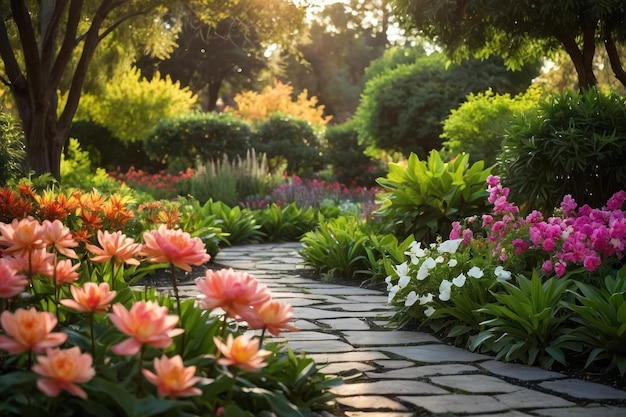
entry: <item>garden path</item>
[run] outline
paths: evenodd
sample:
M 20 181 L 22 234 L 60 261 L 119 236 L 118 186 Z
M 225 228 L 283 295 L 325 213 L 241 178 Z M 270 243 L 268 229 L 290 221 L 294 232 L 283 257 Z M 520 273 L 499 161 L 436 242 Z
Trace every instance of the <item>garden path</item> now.
M 304 277 L 299 271 L 306 268 L 299 254 L 300 243 L 245 245 L 222 249 L 213 261 L 219 265 L 249 272 L 270 289 L 274 298 L 293 304 L 294 323 L 301 331 L 281 333 L 280 338 L 287 339 L 287 346 L 295 351 L 305 352 L 315 360 L 324 373 L 342 376 L 345 384 L 333 389 L 336 396 L 335 416 L 351 417 L 467 416 L 480 417 L 494 416 L 513 417 L 536 416 L 559 417 L 609 417 L 626 416 L 626 391 L 600 384 L 571 378 L 566 375 L 533 367 L 496 361 L 490 356 L 474 353 L 445 344 L 428 333 L 390 329 L 385 326 L 392 312 L 385 293 L 374 290 L 328 283 Z M 194 285 L 181 285 L 180 293 L 192 297 L 199 295 Z

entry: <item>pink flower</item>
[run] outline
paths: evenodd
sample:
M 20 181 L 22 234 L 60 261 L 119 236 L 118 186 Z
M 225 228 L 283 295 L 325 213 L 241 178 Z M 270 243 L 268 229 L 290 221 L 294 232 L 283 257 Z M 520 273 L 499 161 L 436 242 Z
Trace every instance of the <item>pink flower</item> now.
M 19 272 L 24 274 L 30 277 L 31 276 L 39 274 L 47 276 L 52 276 L 54 269 L 54 263 L 55 255 L 46 251 L 43 247 L 40 249 L 36 249 L 29 253 L 23 253 L 17 254 L 13 257 L 7 259 L 12 268 Z
M 4 253 L 8 255 L 27 253 L 37 249 L 45 248 L 45 244 L 42 239 L 42 234 L 43 230 L 39 222 L 31 217 L 19 220 L 15 218 L 11 224 L 0 223 L 0 245 L 5 246 Z
M 116 304 L 112 307 L 112 311 L 109 315 L 111 322 L 122 332 L 132 337 L 112 347 L 112 351 L 118 355 L 133 355 L 138 352 L 143 344 L 148 344 L 154 347 L 163 349 L 171 345 L 173 342 L 172 338 L 184 332 L 184 329 L 174 329 L 179 319 L 177 315 L 169 315 L 167 307 L 161 307 L 157 303 L 149 301 L 137 301 L 132 306 L 129 312 L 122 304 Z
M 197 278 L 195 282 L 202 294 L 201 303 L 208 309 L 221 308 L 232 317 L 237 318 L 250 313 L 248 310 L 269 300 L 271 297 L 265 286 L 259 285 L 258 281 L 251 275 L 245 272 L 239 271 L 235 271 L 229 268 L 217 271 L 207 270 L 204 278 Z
M 193 375 L 196 373 L 196 366 L 185 367 L 180 354 L 170 358 L 164 355 L 160 359 L 154 358 L 154 365 L 155 373 L 142 368 L 142 373 L 149 382 L 156 386 L 159 395 L 173 398 L 199 395 L 203 392 L 198 388 L 192 387 L 201 379 Z
M 566 268 L 566 264 L 563 262 L 557 262 L 554 266 L 554 270 L 557 275 L 561 277 L 565 274 Z
M 145 243 L 142 249 L 141 254 L 147 257 L 148 262 L 158 263 L 161 262 L 169 262 L 186 271 L 191 271 L 190 265 L 201 265 L 210 260 L 210 255 L 207 254 L 204 243 L 198 238 L 192 238 L 190 234 L 177 229 L 168 229 L 165 225 L 161 225 L 158 229 L 149 232 L 145 232 L 143 236 Z
M 48 348 L 55 347 L 65 342 L 68 334 L 51 332 L 57 323 L 57 319 L 54 314 L 47 312 L 38 312 L 33 306 L 28 310 L 20 308 L 13 313 L 5 310 L 0 316 L 0 322 L 5 332 L 10 338 L 0 334 L 0 349 L 12 354 L 17 354 L 31 350 L 35 352 L 43 352 Z
M 0 258 L 0 298 L 10 298 L 14 297 L 23 291 L 28 284 L 28 281 L 25 275 L 18 273 L 10 264 L 7 260 L 7 258 Z
M 233 334 L 229 334 L 225 344 L 220 341 L 217 337 L 213 338 L 215 344 L 219 351 L 225 358 L 218 359 L 219 364 L 227 366 L 231 365 L 253 372 L 267 365 L 264 360 L 271 352 L 259 349 L 259 340 L 252 340 L 244 335 L 239 336 L 233 340 Z
M 298 328 L 289 324 L 293 317 L 293 309 L 290 304 L 274 300 L 269 300 L 269 301 L 254 308 L 255 316 L 256 320 L 250 319 L 246 319 L 251 329 L 261 329 L 266 328 L 273 336 L 278 336 L 281 330 L 288 330 L 293 331 L 298 330 Z
M 542 270 L 547 273 L 550 273 L 553 269 L 552 261 L 550 260 L 546 260 L 542 265 Z
M 138 265 L 141 263 L 133 257 L 141 250 L 141 243 L 135 243 L 134 239 L 126 237 L 121 231 L 110 233 L 107 231 L 98 230 L 97 237 L 101 247 L 89 244 L 86 245 L 87 250 L 96 255 L 90 259 L 94 262 L 107 262 L 114 258 L 116 266 L 125 263 L 131 265 Z
M 594 271 L 601 265 L 602 261 L 595 253 L 594 253 L 585 257 L 583 264 L 584 268 L 589 271 Z
M 71 284 L 75 282 L 79 277 L 78 269 L 80 266 L 79 262 L 73 265 L 71 259 L 64 259 L 57 262 L 56 267 L 56 271 L 54 275 L 55 283 L 58 286 L 65 284 Z
M 69 288 L 73 298 L 72 300 L 68 299 L 61 300 L 60 303 L 69 308 L 82 312 L 89 312 L 91 313 L 104 312 L 116 296 L 116 291 L 110 291 L 108 283 L 100 283 L 86 282 L 81 289 L 73 285 Z
M 53 246 L 57 252 L 69 258 L 77 259 L 77 256 L 75 252 L 72 248 L 78 246 L 78 243 L 74 239 L 69 228 L 63 225 L 61 221 L 57 219 L 52 222 L 45 220 L 42 225 L 42 235 L 43 241 L 46 245 Z
M 78 347 L 73 347 L 65 350 L 59 349 L 48 349 L 45 356 L 37 356 L 37 364 L 33 365 L 32 370 L 42 376 L 37 382 L 37 387 L 46 395 L 52 397 L 58 396 L 62 390 L 64 390 L 83 399 L 87 398 L 86 392 L 76 384 L 87 382 L 93 378 L 95 374 L 95 370 L 92 366 L 92 356 L 86 353 L 83 354 Z

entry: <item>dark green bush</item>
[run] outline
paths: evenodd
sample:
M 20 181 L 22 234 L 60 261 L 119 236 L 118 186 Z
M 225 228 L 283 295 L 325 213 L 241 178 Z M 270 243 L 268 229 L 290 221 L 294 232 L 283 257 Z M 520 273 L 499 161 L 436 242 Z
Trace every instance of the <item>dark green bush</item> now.
M 383 174 L 378 162 L 365 154 L 366 147 L 360 144 L 358 140 L 358 131 L 355 124 L 350 122 L 340 125 L 328 127 L 325 133 L 326 150 L 324 154 L 326 162 L 331 165 L 333 174 L 337 181 L 344 184 L 367 186 L 371 186 L 375 185 L 375 179 Z
M 291 116 L 275 114 L 260 125 L 255 136 L 254 148 L 260 153 L 266 153 L 271 170 L 280 168 L 281 164 L 287 163 L 287 170 L 289 174 L 308 176 L 320 170 L 323 166 L 320 143 L 318 136 L 310 123 L 304 120 L 295 119 Z
M 604 94 L 596 90 L 590 90 L 584 93 L 568 92 L 539 103 L 536 113 L 516 119 L 504 139 L 502 152 L 498 158 L 497 170 L 504 185 L 510 188 L 510 199 L 522 206 L 525 211 L 536 209 L 549 213 L 558 205 L 564 195 L 570 194 L 579 205 L 588 204 L 593 207 L 601 207 L 616 191 L 626 188 L 626 106 L 624 98 L 615 93 Z
M 107 128 L 95 122 L 89 121 L 75 121 L 70 131 L 70 137 L 77 139 L 80 144 L 80 148 L 88 153 L 92 167 L 101 167 L 108 171 L 114 171 L 118 169 L 125 173 L 131 166 L 145 171 L 154 172 L 164 168 L 164 165 L 156 161 L 151 160 L 146 153 L 141 142 L 125 143 L 116 138 Z
M 297 241 L 307 232 L 312 231 L 317 222 L 315 211 L 312 207 L 304 209 L 298 207 L 296 203 L 292 203 L 282 206 L 273 203 L 265 209 L 253 211 L 256 223 L 260 225 L 260 232 L 265 236 L 265 240 L 270 242 L 287 241 Z
M 0 113 L 0 185 L 6 185 L 10 180 L 19 178 L 22 175 L 21 164 L 25 156 L 23 134 L 20 126 L 17 120 L 7 113 Z
M 232 159 L 238 156 L 245 157 L 247 151 L 250 147 L 251 130 L 248 124 L 229 113 L 196 113 L 178 117 L 168 118 L 161 121 L 150 135 L 144 140 L 144 148 L 147 154 L 154 160 L 161 161 L 178 169 L 194 166 L 197 161 L 204 163 L 213 160 L 219 160 L 225 155 Z

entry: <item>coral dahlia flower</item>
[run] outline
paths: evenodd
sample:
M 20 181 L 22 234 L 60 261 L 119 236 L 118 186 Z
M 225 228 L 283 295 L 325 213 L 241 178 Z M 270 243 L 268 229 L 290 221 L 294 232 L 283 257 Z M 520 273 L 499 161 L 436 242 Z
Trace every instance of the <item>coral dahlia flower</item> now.
M 157 303 L 149 301 L 138 301 L 133 304 L 129 311 L 121 304 L 116 304 L 112 306 L 112 311 L 109 315 L 111 322 L 122 332 L 132 337 L 112 347 L 112 351 L 118 355 L 133 355 L 138 352 L 143 344 L 148 344 L 154 347 L 163 349 L 169 347 L 173 342 L 172 338 L 183 333 L 184 329 L 174 329 L 180 318 L 176 315 L 169 315 L 166 307 L 159 306 Z
M 0 298 L 11 298 L 17 295 L 24 290 L 24 288 L 28 285 L 28 281 L 25 275 L 18 273 L 7 260 L 7 258 L 0 258 Z
M 69 349 L 48 349 L 45 356 L 38 356 L 36 364 L 32 366 L 32 371 L 44 377 L 37 380 L 37 387 L 46 395 L 52 397 L 58 396 L 62 389 L 83 399 L 87 398 L 86 392 L 75 383 L 82 383 L 87 382 L 92 379 L 95 374 L 95 370 L 92 366 L 92 356 L 86 353 L 82 353 L 78 347 L 73 347 Z
M 296 327 L 289 324 L 293 317 L 293 309 L 290 304 L 274 300 L 269 300 L 269 301 L 254 308 L 254 319 L 250 318 L 246 319 L 251 329 L 259 329 L 266 328 L 273 336 L 278 336 L 281 330 L 289 330 L 291 331 L 300 330 Z
M 219 364 L 227 366 L 231 365 L 253 372 L 268 365 L 263 361 L 271 352 L 259 348 L 259 340 L 251 339 L 244 335 L 233 338 L 233 334 L 229 334 L 225 344 L 220 341 L 216 336 L 213 340 L 216 346 L 224 358 L 217 359 Z
M 97 237 L 101 247 L 90 244 L 86 244 L 86 248 L 96 256 L 92 257 L 90 261 L 97 262 L 107 262 L 113 258 L 117 266 L 123 263 L 131 265 L 138 265 L 141 263 L 133 257 L 141 250 L 141 243 L 136 243 L 134 239 L 128 237 L 120 231 L 110 233 L 107 231 L 98 230 Z
M 173 398 L 200 395 L 203 391 L 193 386 L 202 379 L 193 375 L 196 373 L 196 366 L 185 367 L 180 354 L 170 358 L 164 355 L 160 358 L 154 358 L 154 365 L 155 373 L 142 368 L 142 373 L 149 382 L 156 386 L 159 395 Z
M 250 316 L 249 310 L 253 307 L 269 301 L 271 296 L 266 287 L 262 285 L 251 275 L 242 271 L 236 271 L 229 268 L 216 271 L 210 270 L 206 271 L 205 277 L 197 278 L 195 282 L 202 294 L 200 299 L 203 305 L 207 309 L 222 308 L 226 313 L 235 318 Z
M 192 238 L 190 234 L 178 229 L 169 229 L 164 225 L 162 225 L 156 230 L 145 232 L 143 236 L 145 242 L 140 253 L 145 256 L 149 262 L 157 263 L 162 262 L 168 262 L 188 272 L 192 270 L 190 265 L 198 266 L 210 260 L 210 255 L 206 253 L 205 245 L 200 238 Z
M 101 283 L 87 282 L 80 289 L 76 286 L 71 286 L 70 289 L 73 299 L 65 299 L 60 301 L 60 303 L 69 308 L 82 312 L 96 313 L 105 311 L 116 296 L 116 291 L 110 291 L 108 283 Z
M 45 244 L 54 247 L 57 252 L 69 258 L 77 259 L 78 257 L 72 248 L 77 247 L 78 243 L 74 239 L 69 228 L 64 225 L 60 220 L 55 220 L 52 222 L 48 220 L 45 220 L 42 225 L 42 237 Z
M 30 252 L 36 249 L 44 248 L 45 244 L 42 238 L 43 229 L 39 222 L 31 217 L 20 219 L 14 219 L 11 224 L 0 223 L 0 245 L 5 246 L 4 254 L 11 255 Z
M 54 314 L 47 312 L 39 312 L 33 306 L 28 310 L 20 308 L 13 313 L 5 310 L 0 316 L 0 323 L 5 332 L 9 337 L 0 334 L 0 349 L 12 354 L 17 354 L 31 350 L 39 353 L 43 352 L 48 348 L 59 346 L 67 340 L 67 334 L 58 332 L 51 332 L 57 323 L 57 319 Z

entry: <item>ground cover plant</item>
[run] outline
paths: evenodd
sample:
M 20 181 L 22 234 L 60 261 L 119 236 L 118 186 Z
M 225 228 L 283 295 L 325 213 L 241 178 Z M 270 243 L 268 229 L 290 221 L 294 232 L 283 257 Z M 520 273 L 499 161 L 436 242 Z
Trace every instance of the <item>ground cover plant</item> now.
M 118 199 L 94 193 L 50 193 L 41 195 L 22 185 L 18 190 L 0 189 L 1 212 L 6 215 L 0 223 L 0 311 L 0 405 L 2 415 L 96 415 L 101 416 L 196 415 L 251 416 L 265 415 L 306 416 L 323 407 L 332 397 L 326 389 L 339 382 L 320 374 L 311 358 L 282 349 L 281 345 L 264 341 L 266 332 L 276 335 L 285 330 L 295 330 L 289 322 L 292 316 L 291 306 L 272 299 L 271 293 L 251 275 L 229 269 L 210 270 L 195 280 L 201 299 L 182 299 L 178 296 L 177 275 L 211 259 L 202 240 L 176 227 L 189 217 L 184 211 L 154 206 L 145 211 L 163 221 L 143 231 L 139 241 L 124 234 L 136 214 Z M 166 268 L 170 273 L 173 296 L 159 295 L 155 289 L 133 288 L 132 284 L 148 272 L 157 268 Z M 243 319 L 249 328 L 260 330 L 255 336 L 243 334 Z M 233 286 L 242 288 L 236 295 L 227 290 Z
M 492 213 L 471 217 L 463 224 L 455 221 L 448 239 L 425 246 L 418 242 L 411 245 L 404 262 L 387 262 L 389 302 L 397 306 L 395 321 L 401 324 L 416 323 L 427 326 L 458 344 L 476 350 L 494 353 L 499 359 L 520 361 L 549 368 L 556 362 L 565 365 L 575 362 L 618 369 L 622 377 L 626 372 L 622 340 L 623 314 L 618 303 L 623 298 L 626 269 L 623 261 L 626 250 L 626 221 L 623 210 L 626 191 L 615 193 L 601 209 L 578 204 L 569 196 L 565 196 L 555 214 L 548 218 L 536 210 L 524 216 L 518 207 L 508 201 L 509 190 L 501 185 L 497 177 L 489 176 L 488 183 L 489 202 L 493 204 Z

